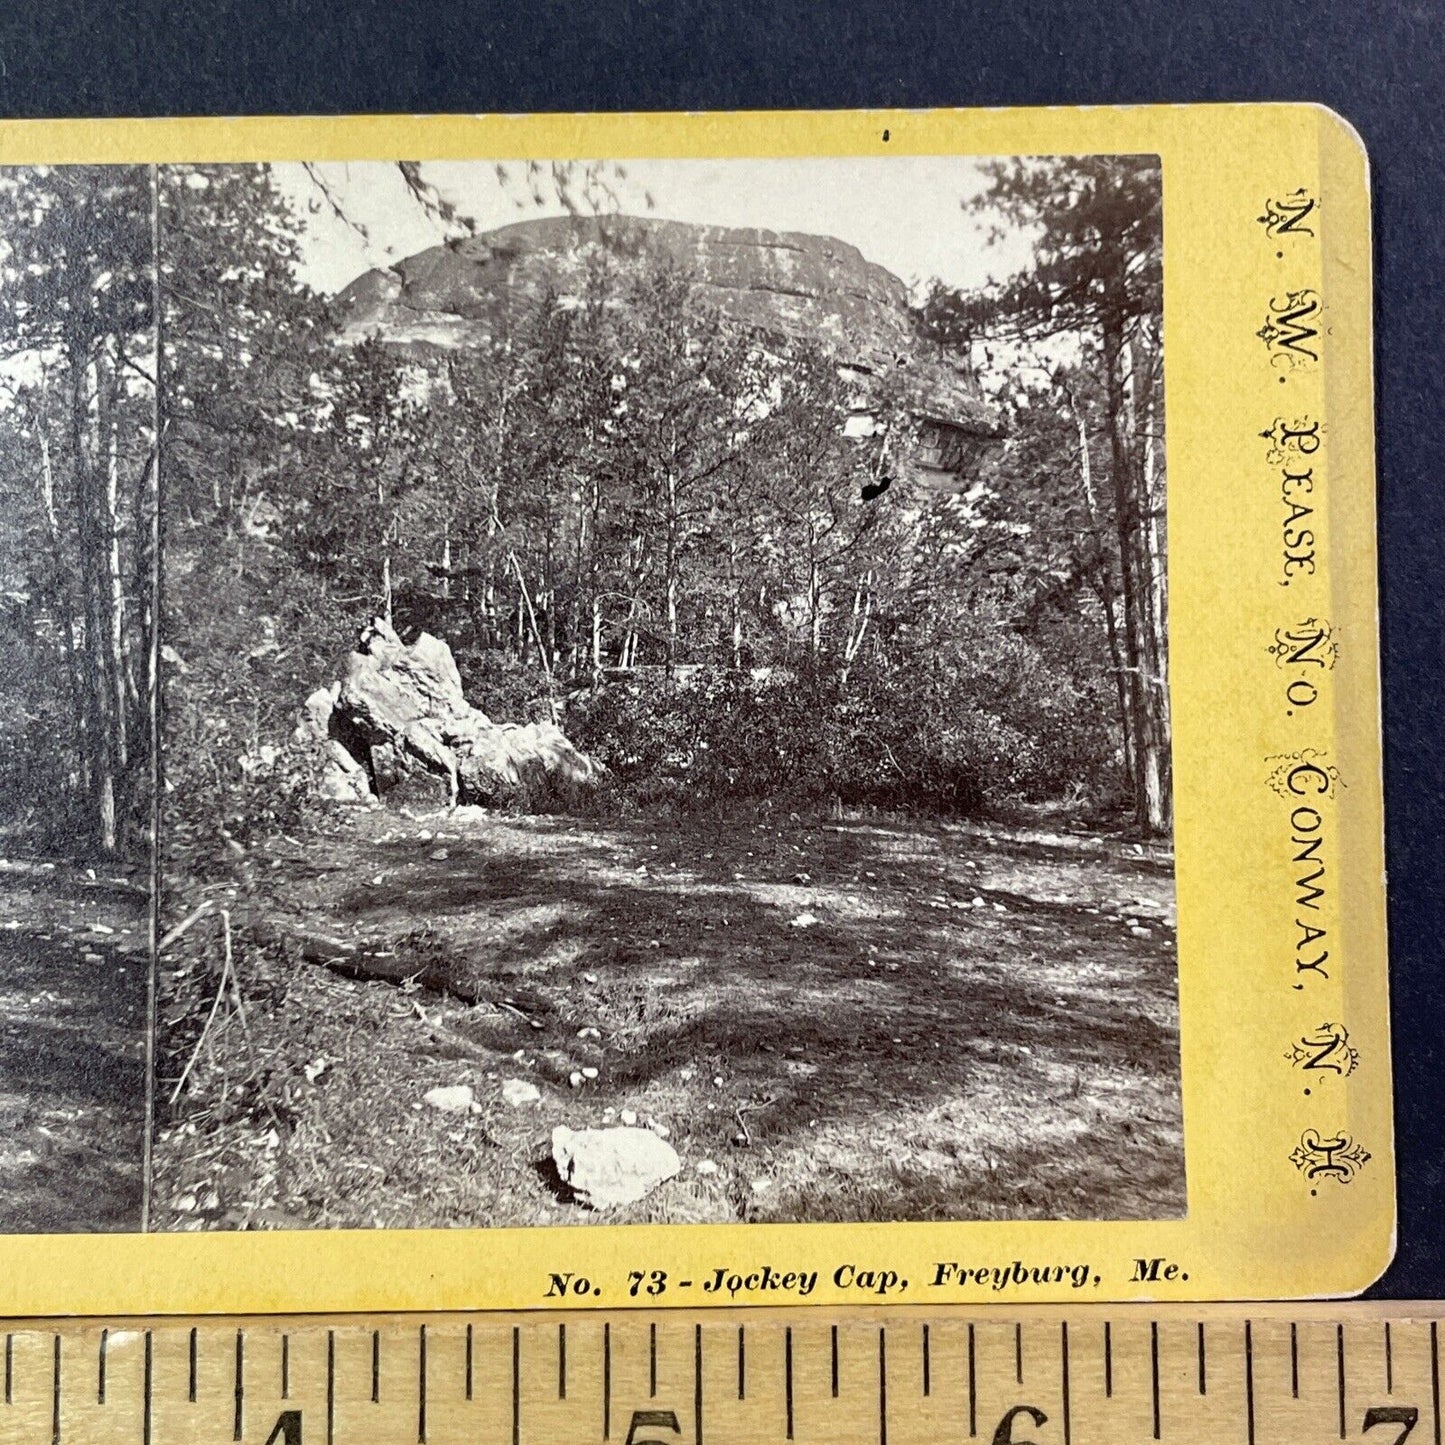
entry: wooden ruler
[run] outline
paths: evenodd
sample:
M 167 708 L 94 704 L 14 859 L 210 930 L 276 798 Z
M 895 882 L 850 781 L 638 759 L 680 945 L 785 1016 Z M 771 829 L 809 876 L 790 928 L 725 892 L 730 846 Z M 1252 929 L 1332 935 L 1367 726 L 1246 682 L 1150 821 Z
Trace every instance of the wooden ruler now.
M 32 1445 L 352 1445 L 584 1445 L 757 1445 L 762 1442 L 862 1445 L 982 1441 L 990 1445 L 1108 1445 L 1154 1441 L 1289 1445 L 1363 1440 L 1376 1445 L 1441 1445 L 1439 1328 L 1445 1306 L 1381 1303 L 1196 1307 L 830 1312 L 809 1310 L 166 1320 L 18 1322 L 5 1327 L 0 1441 Z

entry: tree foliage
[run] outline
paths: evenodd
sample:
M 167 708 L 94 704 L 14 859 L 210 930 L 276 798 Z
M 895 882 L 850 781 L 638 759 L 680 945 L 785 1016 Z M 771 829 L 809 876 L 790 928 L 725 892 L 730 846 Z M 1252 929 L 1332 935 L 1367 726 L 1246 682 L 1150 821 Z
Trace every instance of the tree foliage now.
M 1004 225 L 1025 230 L 1034 239 L 1032 265 L 984 294 L 959 296 L 935 286 L 922 311 L 926 331 L 956 344 L 987 339 L 1044 349 L 1069 361 L 1056 372 L 1051 406 L 1077 428 L 1076 466 L 1086 511 L 1081 544 L 1094 555 L 1066 569 L 1097 591 L 1108 637 L 1126 763 L 1138 824 L 1151 834 L 1167 832 L 1171 819 L 1170 729 L 1167 666 L 1162 361 L 1162 198 L 1157 157 L 1012 158 L 989 166 L 989 183 L 971 204 Z M 1091 455 L 1090 439 L 1102 430 L 1101 455 Z
M 376 614 L 441 634 L 454 646 L 470 696 L 497 719 L 555 715 L 602 757 L 627 804 L 790 797 L 970 811 L 1024 799 L 1102 808 L 1131 798 L 1144 828 L 1167 822 L 1157 174 L 1146 161 L 1091 159 L 1001 163 L 981 204 L 1036 238 L 1033 266 L 983 297 L 933 290 L 917 313 L 919 329 L 946 351 L 994 347 L 983 378 L 1010 413 L 1009 436 L 952 495 L 877 481 L 911 443 L 915 417 L 884 399 L 882 438 L 846 435 L 854 385 L 822 347 L 727 325 L 698 305 L 686 276 L 651 254 L 608 257 L 512 306 L 490 342 L 466 350 L 337 343 L 324 306 L 298 276 L 303 225 L 262 166 L 13 171 L 0 186 L 0 341 L 13 378 L 0 411 L 4 644 L 16 685 L 0 718 L 0 762 L 12 811 L 58 809 L 102 848 L 144 829 L 146 694 L 155 637 L 149 580 L 156 515 L 154 244 L 159 231 L 167 800 L 175 816 L 212 816 L 227 833 L 297 824 L 305 780 L 281 767 L 299 701 L 331 676 L 358 625 Z M 598 206 L 610 171 L 532 176 Z M 417 169 L 402 175 L 423 205 L 448 205 Z

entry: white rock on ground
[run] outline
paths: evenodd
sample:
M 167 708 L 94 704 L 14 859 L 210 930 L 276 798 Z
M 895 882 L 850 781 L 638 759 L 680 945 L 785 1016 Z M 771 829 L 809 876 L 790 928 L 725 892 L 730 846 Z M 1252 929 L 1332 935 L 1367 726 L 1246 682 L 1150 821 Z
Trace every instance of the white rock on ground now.
M 475 1099 L 472 1087 L 465 1085 L 435 1087 L 423 1096 L 423 1103 L 445 1113 L 467 1112 Z
M 552 1156 L 562 1181 L 569 1186 L 579 1201 L 598 1211 L 637 1202 L 663 1182 L 678 1175 L 682 1164 L 674 1149 L 648 1130 L 632 1127 L 574 1130 L 559 1125 L 552 1133 Z
M 541 1101 L 541 1094 L 537 1086 L 527 1081 L 513 1078 L 505 1080 L 501 1087 L 501 1096 L 504 1102 L 512 1107 L 520 1107 Z

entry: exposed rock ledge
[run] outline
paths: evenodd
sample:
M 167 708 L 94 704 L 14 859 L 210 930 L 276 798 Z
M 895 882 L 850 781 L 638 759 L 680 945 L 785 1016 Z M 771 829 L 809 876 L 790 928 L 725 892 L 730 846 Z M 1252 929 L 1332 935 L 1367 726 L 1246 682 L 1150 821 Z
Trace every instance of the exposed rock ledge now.
M 936 484 L 952 490 L 972 475 L 980 458 L 1004 433 L 1002 415 L 984 396 L 967 359 L 922 342 L 912 322 L 905 283 L 847 243 L 825 236 L 693 224 L 650 217 L 607 215 L 532 219 L 433 248 L 360 276 L 335 298 L 339 340 L 350 345 L 370 336 L 415 356 L 485 348 L 505 332 L 514 314 L 550 292 L 576 302 L 594 262 L 603 255 L 624 271 L 650 257 L 663 259 L 687 278 L 697 306 L 749 332 L 814 342 L 837 360 L 859 388 L 858 405 L 865 412 L 872 392 L 882 386 L 898 396 L 923 426 L 925 436 L 910 465 Z

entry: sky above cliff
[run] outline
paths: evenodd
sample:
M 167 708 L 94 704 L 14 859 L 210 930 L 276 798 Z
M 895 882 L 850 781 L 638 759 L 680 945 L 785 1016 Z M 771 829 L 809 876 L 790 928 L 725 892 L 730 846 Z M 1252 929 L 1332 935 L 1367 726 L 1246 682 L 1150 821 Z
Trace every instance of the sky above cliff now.
M 973 289 L 1023 268 L 1029 256 L 1029 238 L 1013 230 L 993 241 L 989 236 L 998 218 L 962 209 L 986 184 L 976 157 L 897 157 L 699 161 L 627 161 L 625 179 L 606 173 L 616 195 L 607 208 L 680 221 L 828 235 L 849 243 L 912 286 L 936 277 L 960 289 Z M 390 163 L 327 163 L 311 169 L 287 163 L 273 167 L 279 184 L 306 221 L 300 277 L 320 292 L 333 294 L 369 268 L 384 267 L 444 240 L 449 232 L 409 195 L 398 168 Z M 484 231 L 524 219 L 564 213 L 554 186 L 544 174 L 534 192 L 523 164 L 504 165 L 505 180 L 492 162 L 426 163 L 422 175 Z

